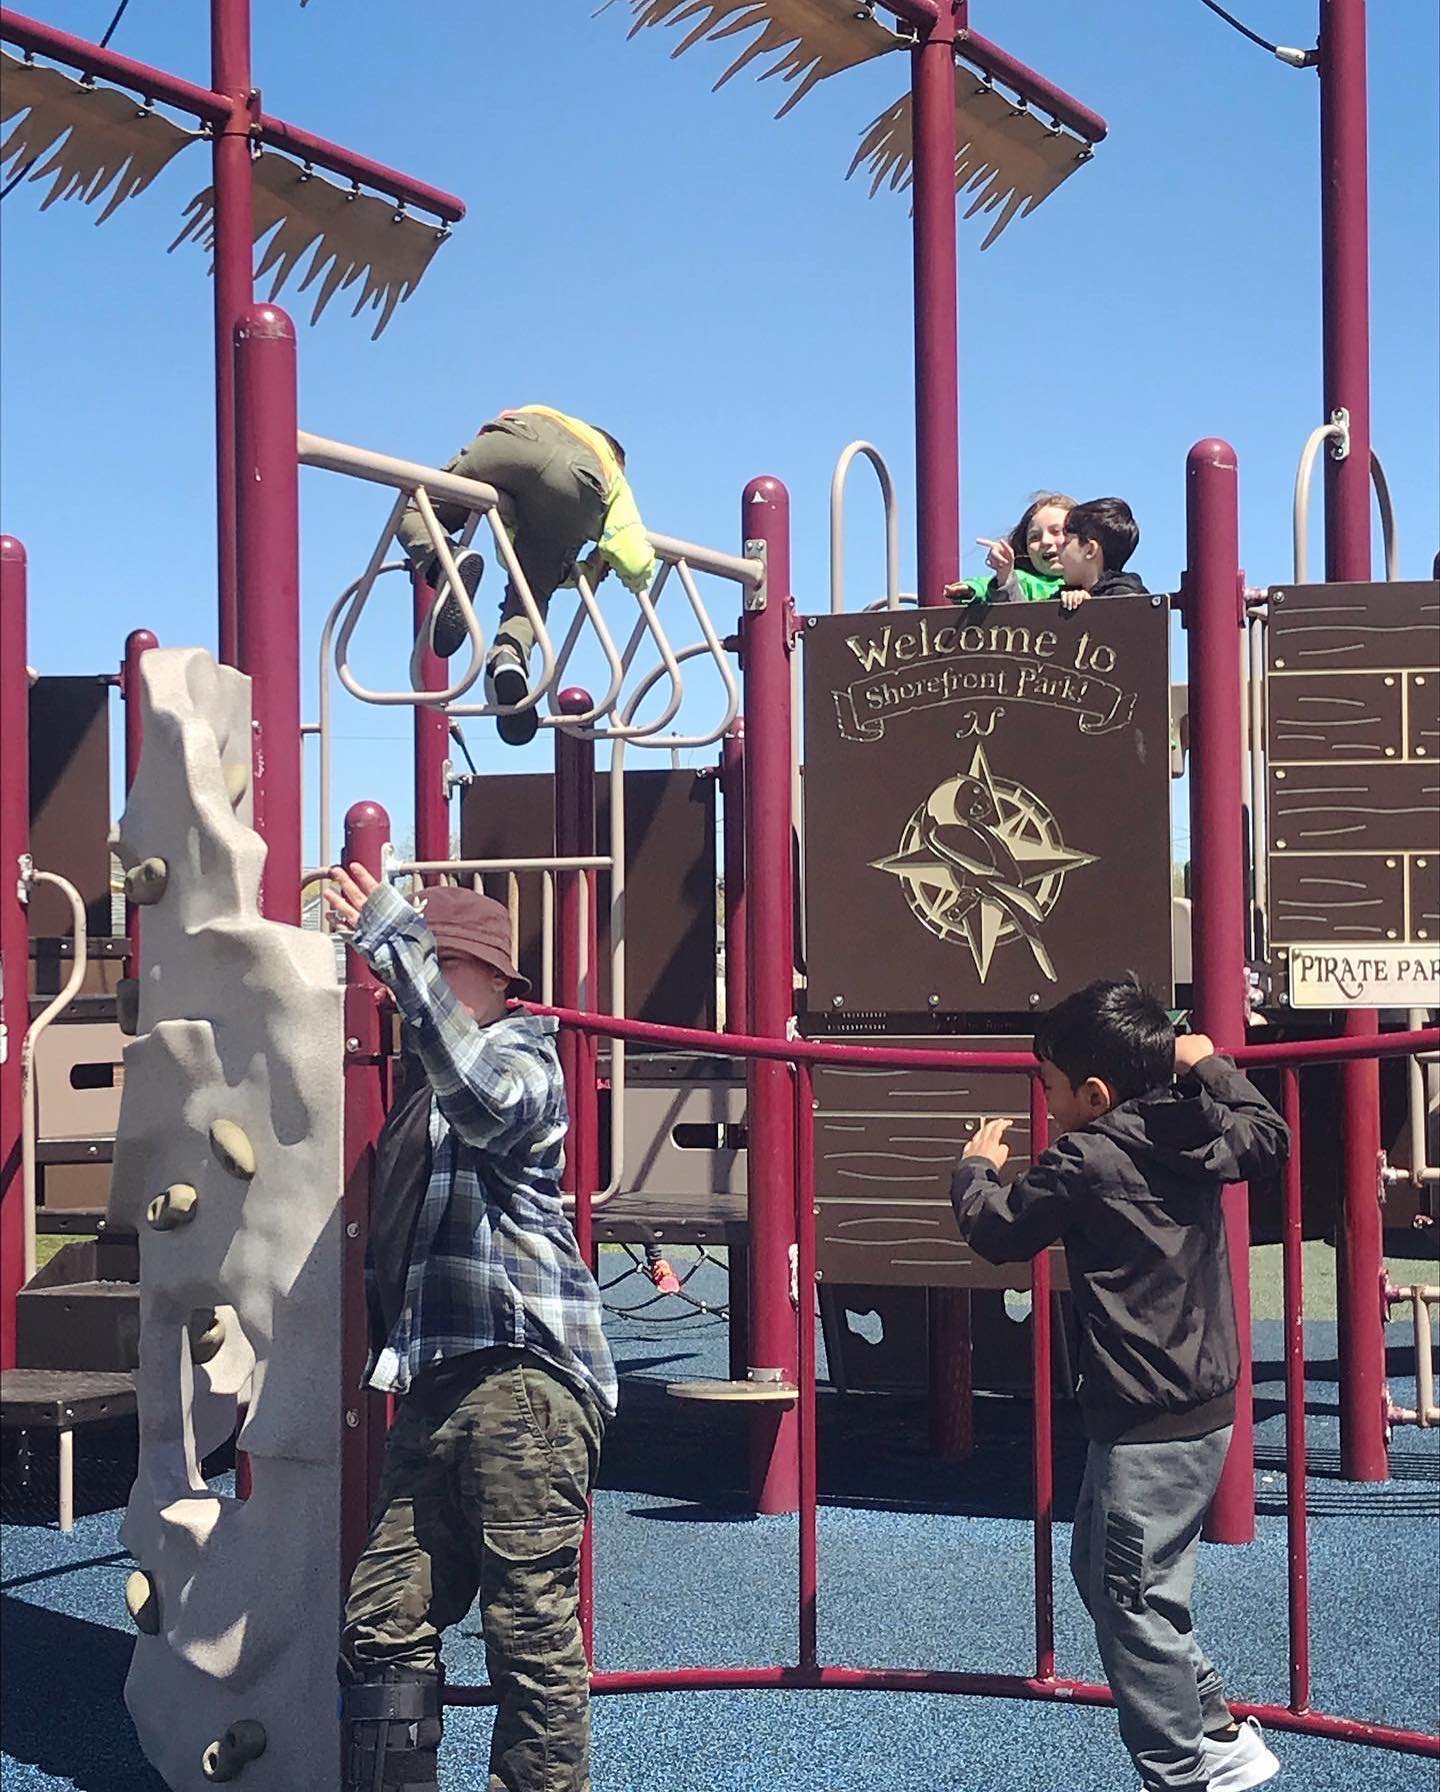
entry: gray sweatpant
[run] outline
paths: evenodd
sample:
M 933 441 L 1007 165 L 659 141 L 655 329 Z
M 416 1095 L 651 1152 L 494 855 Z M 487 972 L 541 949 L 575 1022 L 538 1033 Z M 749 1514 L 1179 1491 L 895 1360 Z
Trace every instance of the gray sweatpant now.
M 476 437 L 447 464 L 445 470 L 495 486 L 502 496 L 502 517 L 513 529 L 516 554 L 542 619 L 554 592 L 568 576 L 584 544 L 599 539 L 605 512 L 605 477 L 597 456 L 564 426 L 540 414 L 502 417 L 484 426 Z M 534 629 L 513 586 L 508 585 L 492 650 L 505 641 L 527 662 L 535 641 Z M 424 522 L 412 503 L 403 514 L 396 532 L 416 571 L 424 572 L 434 551 Z M 436 518 L 449 533 L 461 529 L 469 514 L 460 503 L 435 502 Z
M 1071 1564 L 1077 1587 L 1094 1623 L 1103 1664 L 1115 1700 L 1121 1735 L 1149 1792 L 1202 1792 L 1207 1785 L 1200 1744 L 1202 1732 L 1218 1731 L 1233 1722 L 1220 1677 L 1194 1638 L 1190 1605 L 1201 1527 L 1219 1480 L 1231 1436 L 1230 1426 L 1198 1439 L 1152 1443 L 1090 1444 L 1074 1521 Z

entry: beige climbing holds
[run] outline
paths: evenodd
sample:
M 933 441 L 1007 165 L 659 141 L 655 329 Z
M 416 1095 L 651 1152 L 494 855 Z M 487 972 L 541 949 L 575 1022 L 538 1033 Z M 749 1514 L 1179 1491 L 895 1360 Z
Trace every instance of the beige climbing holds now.
M 138 979 L 126 976 L 117 981 L 115 993 L 117 1024 L 123 1035 L 136 1038 L 139 1032 L 140 993 Z
M 157 1634 L 160 1628 L 159 1590 L 152 1576 L 147 1571 L 136 1569 L 127 1579 L 125 1590 L 125 1601 L 132 1620 L 139 1631 L 149 1635 Z
M 230 763 L 222 767 L 226 791 L 232 807 L 237 807 L 244 798 L 250 787 L 250 766 L 240 763 Z
M 228 1727 L 222 1737 L 208 1745 L 202 1756 L 202 1773 L 209 1782 L 223 1783 L 236 1779 L 248 1763 L 265 1753 L 268 1739 L 264 1726 L 256 1719 L 242 1719 Z
M 124 892 L 127 900 L 139 906 L 151 905 L 159 901 L 164 894 L 168 883 L 168 866 L 162 858 L 152 856 L 141 861 L 125 873 Z
M 192 1363 L 203 1365 L 214 1359 L 223 1346 L 226 1335 L 225 1319 L 212 1309 L 198 1309 L 191 1314 L 187 1323 Z
M 209 1133 L 211 1147 L 225 1169 L 233 1175 L 247 1180 L 254 1176 L 256 1168 L 255 1153 L 249 1137 L 237 1123 L 222 1119 L 212 1123 Z
M 148 1204 L 146 1214 L 148 1224 L 157 1231 L 170 1231 L 190 1222 L 194 1217 L 198 1199 L 197 1190 L 191 1185 L 178 1183 L 172 1185 Z

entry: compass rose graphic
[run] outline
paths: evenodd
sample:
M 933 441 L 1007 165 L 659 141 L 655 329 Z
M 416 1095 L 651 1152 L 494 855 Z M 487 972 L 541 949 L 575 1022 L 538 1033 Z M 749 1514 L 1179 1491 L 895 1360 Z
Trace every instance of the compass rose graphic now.
M 977 745 L 969 771 L 944 780 L 906 822 L 897 852 L 872 863 L 872 867 L 900 878 L 908 904 L 924 926 L 943 940 L 967 944 L 981 982 L 986 979 L 996 947 L 1016 938 L 1026 940 L 1043 975 L 1056 982 L 1054 965 L 1039 933 L 1057 903 L 1067 873 L 1096 860 L 1096 855 L 1067 847 L 1049 807 L 1022 785 L 993 775 L 982 746 Z

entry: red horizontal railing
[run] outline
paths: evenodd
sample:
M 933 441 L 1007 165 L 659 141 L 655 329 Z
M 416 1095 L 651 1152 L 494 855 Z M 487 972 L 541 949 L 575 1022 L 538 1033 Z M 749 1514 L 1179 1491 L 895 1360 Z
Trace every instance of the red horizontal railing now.
M 814 1330 L 809 1295 L 817 1280 L 813 1067 L 828 1064 L 991 1074 L 1022 1072 L 1031 1078 L 1030 1122 L 1033 1153 L 1046 1148 L 1049 1122 L 1035 1059 L 1028 1053 L 952 1051 L 776 1039 L 663 1027 L 535 1004 L 531 1007 L 584 1035 L 701 1054 L 781 1060 L 794 1068 L 795 1195 L 798 1287 L 803 1292 L 797 1317 L 800 1487 L 797 1662 L 756 1667 L 684 1668 L 592 1673 L 595 1695 L 718 1690 L 855 1690 L 962 1694 L 1099 1706 L 1113 1704 L 1109 1687 L 1056 1675 L 1054 1639 L 1052 1375 L 1049 1258 L 1044 1252 L 1032 1262 L 1032 1433 L 1035 1672 L 1032 1676 L 821 1664 L 817 1646 L 818 1583 L 817 1400 Z M 1289 1677 L 1288 1706 L 1230 1700 L 1239 1717 L 1253 1716 L 1272 1728 L 1440 1759 L 1440 1735 L 1311 1710 L 1304 1389 L 1305 1385 L 1301 1232 L 1302 1159 L 1299 1074 L 1301 1066 L 1440 1050 L 1440 1027 L 1355 1038 L 1327 1039 L 1238 1048 L 1229 1054 L 1241 1065 L 1281 1068 L 1283 1113 L 1291 1132 L 1291 1154 L 1284 1174 L 1284 1264 Z M 446 1685 L 446 1703 L 469 1706 L 492 1704 L 495 1694 L 489 1686 Z M 577 1230 L 587 1223 L 591 1190 L 577 1190 Z

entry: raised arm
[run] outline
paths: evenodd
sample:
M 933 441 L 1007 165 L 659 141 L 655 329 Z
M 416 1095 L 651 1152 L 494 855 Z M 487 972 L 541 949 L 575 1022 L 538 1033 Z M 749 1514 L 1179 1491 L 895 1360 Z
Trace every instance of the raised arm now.
M 1078 1149 L 1064 1136 L 1038 1159 L 1024 1176 L 1007 1186 L 1000 1181 L 999 1170 L 1005 1160 L 983 1149 L 984 1129 L 979 1137 L 957 1166 L 952 1178 L 951 1199 L 961 1235 L 976 1253 L 993 1264 L 1026 1261 L 1064 1236 L 1075 1217 L 1077 1198 L 1083 1186 L 1083 1167 Z
M 1226 1111 L 1225 1139 L 1235 1159 L 1237 1173 L 1233 1180 L 1244 1181 L 1276 1172 L 1288 1158 L 1290 1146 L 1289 1129 L 1281 1116 L 1228 1058 L 1213 1053 L 1188 1066 L 1188 1070 L 1218 1107 Z

